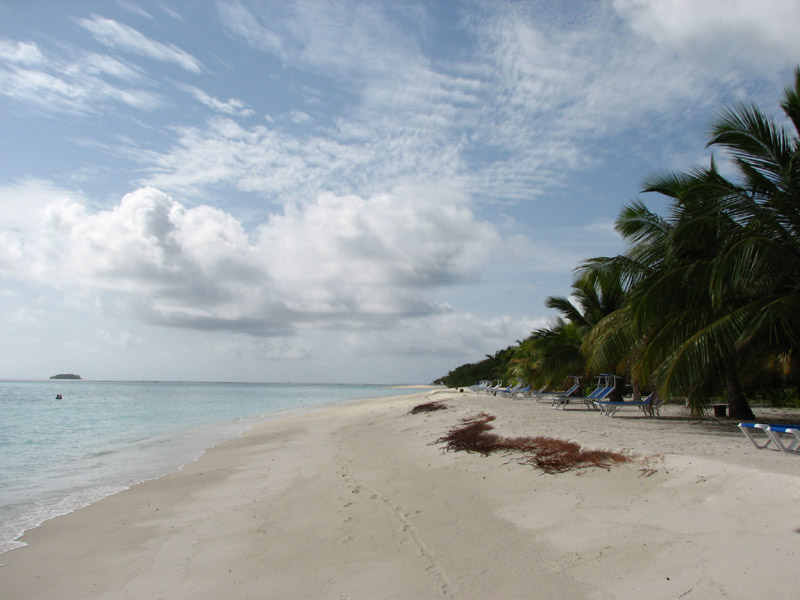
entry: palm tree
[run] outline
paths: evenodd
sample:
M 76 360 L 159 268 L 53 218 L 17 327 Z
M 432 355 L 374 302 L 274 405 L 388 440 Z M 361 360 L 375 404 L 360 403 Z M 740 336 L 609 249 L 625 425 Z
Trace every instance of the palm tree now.
M 731 326 L 738 331 L 738 344 L 779 355 L 790 356 L 797 353 L 800 342 L 800 69 L 796 69 L 794 85 L 787 88 L 781 105 L 794 131 L 790 131 L 775 123 L 754 105 L 740 105 L 725 112 L 713 128 L 710 144 L 724 148 L 731 154 L 741 178 L 741 184 L 720 191 L 725 210 L 744 225 L 741 234 L 728 246 L 719 261 L 712 282 L 712 294 L 715 302 L 722 303 L 734 298 L 739 303 L 730 318 Z
M 645 266 L 632 257 L 625 256 L 600 257 L 587 260 L 581 265 L 580 270 L 609 271 L 626 291 L 626 302 L 619 308 L 606 315 L 596 323 L 585 337 L 581 349 L 586 358 L 587 370 L 597 372 L 612 371 L 616 373 L 625 373 L 629 376 L 633 389 L 634 401 L 639 399 L 640 385 L 648 381 L 647 374 L 642 371 L 641 360 L 641 352 L 645 336 L 635 330 L 631 305 L 627 300 L 627 294 L 646 272 Z M 616 367 L 609 368 L 609 364 Z
M 579 269 L 573 284 L 571 297 L 551 296 L 546 299 L 546 305 L 558 311 L 560 315 L 551 326 L 534 331 L 530 339 L 529 350 L 537 355 L 539 368 L 537 383 L 547 385 L 558 384 L 569 376 L 577 374 L 588 374 L 584 348 L 584 340 L 594 326 L 607 315 L 621 308 L 625 301 L 625 290 L 617 274 L 611 271 L 586 267 Z M 611 361 L 597 371 L 616 373 L 617 361 Z M 614 392 L 621 397 L 621 389 Z
M 584 333 L 579 324 L 557 317 L 552 325 L 535 330 L 528 339 L 529 340 L 525 347 L 530 356 L 535 357 L 537 369 L 533 372 L 532 383 L 539 386 L 557 387 L 570 376 L 584 371 L 585 362 L 580 350 Z
M 787 88 L 782 107 L 794 131 L 785 130 L 753 105 L 739 105 L 724 112 L 714 124 L 709 146 L 719 147 L 731 154 L 739 179 L 737 184 L 721 176 L 712 160 L 710 167 L 685 174 L 672 174 L 652 180 L 643 191 L 660 193 L 671 199 L 670 213 L 666 220 L 656 216 L 638 201 L 622 211 L 616 227 L 630 244 L 624 259 L 637 266 L 640 279 L 631 287 L 629 312 L 616 315 L 616 329 L 607 320 L 594 336 L 606 345 L 625 336 L 638 343 L 635 364 L 640 374 L 654 378 L 664 392 L 689 396 L 694 411 L 702 408 L 711 395 L 726 390 L 731 417 L 750 419 L 754 416 L 742 392 L 740 368 L 772 360 L 795 365 L 800 339 L 800 114 L 800 68 L 791 87 Z
M 664 394 L 687 396 L 694 411 L 698 412 L 707 405 L 712 396 L 726 390 L 731 417 L 754 418 L 742 390 L 740 374 L 740 349 L 735 332 L 725 325 L 737 301 L 731 297 L 721 301 L 713 297 L 711 290 L 715 268 L 726 247 L 741 234 L 742 226 L 726 212 L 719 198 L 719 190 L 730 185 L 718 173 L 713 162 L 709 168 L 680 175 L 675 174 L 652 180 L 644 190 L 648 192 L 657 192 L 670 198 L 672 202 L 662 246 L 666 253 L 630 295 L 638 331 L 648 335 L 644 356 Z

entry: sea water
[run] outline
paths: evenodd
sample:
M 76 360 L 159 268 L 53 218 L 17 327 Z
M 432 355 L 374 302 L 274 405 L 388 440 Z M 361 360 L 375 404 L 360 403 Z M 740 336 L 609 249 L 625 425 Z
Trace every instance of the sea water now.
M 355 399 L 413 393 L 420 390 L 389 386 L 168 382 L 103 382 L 79 380 L 51 380 L 43 381 L 0 381 L 0 553 L 23 545 L 17 540 L 24 532 L 55 516 L 66 514 L 137 483 L 173 472 L 199 457 L 205 449 L 241 434 L 255 423 L 293 411 L 302 411 Z

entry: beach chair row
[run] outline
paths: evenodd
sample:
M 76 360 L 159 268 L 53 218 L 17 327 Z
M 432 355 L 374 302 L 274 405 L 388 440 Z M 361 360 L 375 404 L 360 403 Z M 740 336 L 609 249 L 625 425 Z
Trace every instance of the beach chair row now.
M 622 410 L 628 408 L 639 408 L 646 416 L 656 417 L 660 416 L 659 408 L 662 402 L 654 392 L 643 400 L 635 402 L 629 401 L 613 401 L 604 399 L 615 389 L 615 375 L 601 374 L 598 378 L 598 385 L 588 396 L 575 396 L 580 386 L 578 377 L 574 377 L 574 382 L 572 386 L 563 392 L 545 392 L 543 387 L 540 391 L 531 391 L 529 386 L 518 384 L 514 386 L 508 386 L 503 383 L 495 385 L 489 381 L 482 381 L 470 387 L 472 391 L 485 393 L 496 396 L 501 395 L 508 397 L 533 397 L 539 402 L 550 403 L 551 408 L 562 410 L 571 402 L 581 401 L 589 408 L 598 411 L 601 415 L 612 417 Z
M 493 382 L 483 381 L 470 387 L 471 390 L 477 392 L 481 392 L 493 395 L 501 395 L 509 397 L 513 397 L 522 394 L 530 393 L 531 388 L 520 383 L 513 386 L 507 386 L 504 384 L 492 385 Z
M 769 447 L 788 453 L 792 453 L 796 454 L 800 453 L 800 425 L 780 425 L 753 423 L 744 422 L 737 425 L 742 432 L 753 444 L 757 448 L 761 449 Z

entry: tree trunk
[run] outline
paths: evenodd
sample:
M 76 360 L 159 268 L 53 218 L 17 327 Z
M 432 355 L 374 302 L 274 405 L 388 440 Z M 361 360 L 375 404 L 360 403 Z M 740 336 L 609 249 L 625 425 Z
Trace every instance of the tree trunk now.
M 726 383 L 728 406 L 728 416 L 731 418 L 745 420 L 754 420 L 755 416 L 750 407 L 745 397 L 738 374 L 734 368 L 729 366 L 726 370 Z
M 615 401 L 623 401 L 624 379 L 622 378 L 613 378 L 612 381 L 615 386 L 607 398 L 608 400 Z M 609 370 L 608 373 L 613 375 L 615 374 L 614 370 Z

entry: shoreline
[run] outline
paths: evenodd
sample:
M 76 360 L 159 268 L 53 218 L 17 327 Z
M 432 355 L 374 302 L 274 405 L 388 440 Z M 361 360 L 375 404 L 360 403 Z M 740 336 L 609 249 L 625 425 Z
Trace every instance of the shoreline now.
M 610 419 L 582 408 L 556 412 L 530 399 L 506 399 L 442 389 L 419 394 L 361 400 L 257 424 L 240 437 L 216 445 L 180 471 L 135 486 L 27 532 L 22 541 L 29 544 L 0 556 L 0 585 L 4 598 L 263 598 L 425 598 L 452 597 L 689 598 L 726 597 L 792 597 L 795 547 L 800 551 L 800 509 L 796 508 L 800 458 L 754 447 L 732 425 L 686 419 L 668 405 L 661 420 L 644 418 L 632 411 Z M 507 436 L 542 435 L 572 439 L 586 447 L 623 451 L 639 462 L 546 476 L 507 457 L 445 452 L 431 443 L 463 419 L 482 411 L 496 415 L 496 433 Z M 449 409 L 416 415 L 408 414 L 413 405 L 442 399 Z
M 103 446 L 95 449 L 99 456 L 109 454 L 122 463 L 110 466 L 83 485 L 73 479 L 64 479 L 62 488 L 44 489 L 47 494 L 17 498 L 3 494 L 0 529 L 0 565 L 4 554 L 25 545 L 20 539 L 26 532 L 39 527 L 48 521 L 86 507 L 104 498 L 121 492 L 141 483 L 173 474 L 198 459 L 211 448 L 238 437 L 254 426 L 270 420 L 287 418 L 363 399 L 356 396 L 336 400 L 320 399 L 319 403 L 284 408 L 252 416 L 237 417 L 213 423 L 200 423 L 184 429 L 179 428 L 165 432 L 158 432 L 148 437 L 138 437 L 129 445 Z M 392 395 L 408 393 L 404 388 L 387 388 Z M 429 390 L 436 386 L 420 386 L 420 388 Z M 82 464 L 82 474 L 90 473 Z M 416 390 L 418 386 L 411 386 L 408 390 Z M 24 383 L 18 379 L 10 383 Z M 364 387 L 377 387 L 371 383 Z

